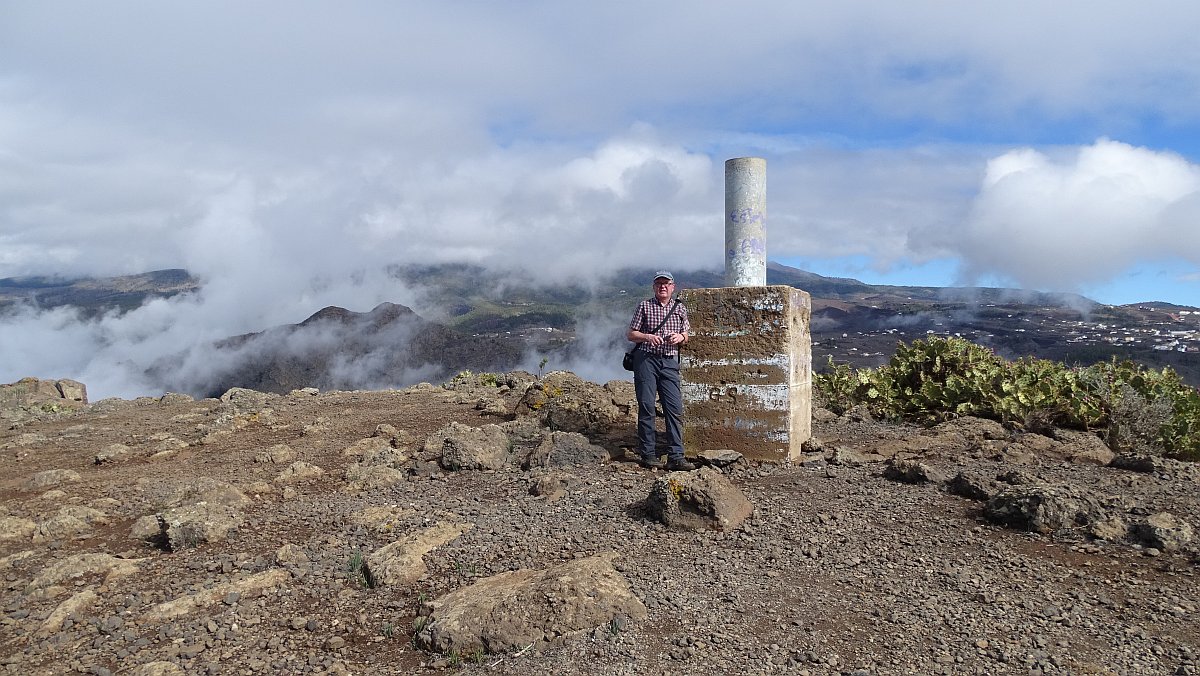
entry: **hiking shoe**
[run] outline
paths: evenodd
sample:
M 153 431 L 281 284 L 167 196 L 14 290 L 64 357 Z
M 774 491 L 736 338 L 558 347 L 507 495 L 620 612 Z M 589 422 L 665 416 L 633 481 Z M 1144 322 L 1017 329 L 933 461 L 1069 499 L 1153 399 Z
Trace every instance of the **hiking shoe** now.
M 667 465 L 662 461 L 656 457 L 647 457 L 643 456 L 639 458 L 638 463 L 641 467 L 648 469 L 665 469 Z
M 671 461 L 667 467 L 670 471 L 692 471 L 697 469 L 697 465 L 694 464 L 685 459 L 681 459 L 679 460 Z

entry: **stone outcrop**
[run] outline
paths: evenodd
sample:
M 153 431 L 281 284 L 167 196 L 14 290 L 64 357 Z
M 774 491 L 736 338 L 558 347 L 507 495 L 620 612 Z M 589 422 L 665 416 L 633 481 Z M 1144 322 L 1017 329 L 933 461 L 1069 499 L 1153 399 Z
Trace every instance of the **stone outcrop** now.
M 974 473 L 959 472 L 953 478 L 946 482 L 946 488 L 950 493 L 976 501 L 988 501 L 1000 490 L 997 482 Z
M 627 581 L 612 565 L 618 554 L 614 552 L 575 560 L 543 571 L 518 570 L 489 577 L 425 604 L 420 611 L 427 620 L 416 638 L 422 646 L 443 653 L 469 654 L 477 650 L 494 654 L 540 646 L 608 623 L 642 619 L 647 613 L 645 606 L 632 592 Z
M 275 444 L 255 456 L 255 461 L 259 463 L 274 464 L 282 465 L 294 461 L 296 457 L 296 453 L 291 447 L 286 444 Z
M 1054 449 L 1054 453 L 1071 462 L 1080 463 L 1088 463 L 1098 465 L 1108 465 L 1116 456 L 1103 440 L 1094 434 L 1062 430 L 1058 433 L 1063 443 Z
M 54 515 L 39 523 L 33 537 L 34 542 L 63 538 L 90 531 L 94 525 L 105 525 L 109 523 L 108 516 L 102 511 L 84 506 L 63 506 Z
M 396 541 L 367 556 L 363 568 L 363 573 L 370 586 L 407 584 L 417 581 L 428 572 L 423 557 L 434 549 L 454 540 L 471 528 L 470 524 L 440 522 L 434 526 Z
M 985 508 L 985 516 L 991 521 L 1021 530 L 1043 533 L 1048 533 L 1061 529 L 1087 525 L 1103 518 L 1106 514 L 1099 501 L 1080 487 L 1069 485 L 1019 485 L 1002 490 L 989 500 Z
M 16 516 L 9 515 L 7 516 L 0 516 L 0 541 L 12 539 L 28 539 L 37 529 L 37 523 L 32 520 Z
M 56 561 L 42 569 L 32 580 L 29 585 L 29 591 L 44 589 L 66 580 L 82 578 L 86 575 L 102 575 L 106 577 L 119 577 L 133 574 L 139 570 L 138 563 L 143 559 L 125 559 L 103 553 L 82 553 Z
M 275 477 L 274 482 L 280 484 L 289 484 L 298 483 L 314 479 L 323 475 L 324 471 L 318 466 L 302 461 L 296 461 L 291 464 Z
M 279 399 L 279 395 L 237 387 L 232 387 L 220 396 L 220 401 L 238 413 L 256 412 L 267 408 L 268 404 Z
M 81 613 L 98 601 L 99 597 L 92 589 L 86 589 L 73 595 L 58 605 L 40 626 L 35 635 L 43 638 L 51 635 L 60 630 L 67 619 L 77 613 Z
M 39 490 L 56 487 L 62 485 L 81 481 L 81 477 L 78 472 L 68 469 L 55 469 L 51 470 L 46 470 L 33 474 L 26 483 L 27 490 Z
M 28 377 L 13 383 L 0 385 L 0 409 L 59 405 L 69 408 L 78 408 L 88 404 L 86 385 L 71 379 L 48 380 Z
M 1144 523 L 1140 523 L 1134 526 L 1133 531 L 1146 545 L 1164 551 L 1177 551 L 1184 548 L 1193 541 L 1194 535 L 1192 525 L 1169 512 L 1160 512 L 1149 516 Z
M 160 621 L 189 614 L 194 611 L 208 607 L 220 602 L 231 594 L 242 596 L 249 596 L 251 592 L 256 592 L 277 586 L 291 577 L 285 569 L 270 569 L 241 579 L 216 585 L 195 594 L 185 596 L 159 604 L 144 615 L 145 621 Z
M 627 434 L 636 424 L 636 396 L 631 381 L 611 381 L 602 386 L 588 382 L 569 372 L 555 370 L 529 388 L 515 406 L 517 416 L 531 416 L 544 426 L 555 430 L 580 433 L 596 438 Z

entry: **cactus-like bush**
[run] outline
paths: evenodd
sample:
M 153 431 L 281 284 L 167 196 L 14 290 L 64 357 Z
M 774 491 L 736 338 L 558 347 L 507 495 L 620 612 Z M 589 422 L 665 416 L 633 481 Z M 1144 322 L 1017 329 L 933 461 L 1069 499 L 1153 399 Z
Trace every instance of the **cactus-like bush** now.
M 830 361 L 827 373 L 815 375 L 814 385 L 824 405 L 839 414 L 856 405 L 866 405 L 875 416 L 931 423 L 961 415 L 985 417 L 1040 432 L 1055 426 L 1104 431 L 1113 450 L 1140 450 L 1200 461 L 1200 390 L 1186 384 L 1172 369 L 1153 370 L 1129 361 L 1110 361 L 1075 369 L 1056 362 L 1027 357 L 1008 362 L 988 348 L 958 338 L 933 338 L 900 345 L 889 363 L 877 369 L 856 369 Z

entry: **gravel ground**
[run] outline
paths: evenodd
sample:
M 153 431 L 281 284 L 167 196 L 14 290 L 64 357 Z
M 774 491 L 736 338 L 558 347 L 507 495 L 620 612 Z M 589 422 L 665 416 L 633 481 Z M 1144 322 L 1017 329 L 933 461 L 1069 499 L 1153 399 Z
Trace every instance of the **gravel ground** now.
M 884 477 L 885 463 L 829 464 L 833 449 L 850 449 L 878 460 L 901 452 L 951 476 L 961 471 L 989 478 L 1017 469 L 1027 482 L 1075 485 L 1120 502 L 1131 517 L 1165 511 L 1200 527 L 1196 468 L 1173 463 L 1158 473 L 1140 473 L 1040 456 L 1017 465 L 975 445 L 913 428 L 821 415 L 814 428 L 825 449 L 794 466 L 738 462 L 724 472 L 756 507 L 750 519 L 733 532 L 673 532 L 643 517 L 639 506 L 660 474 L 623 460 L 553 471 L 568 487 L 556 500 L 532 495 L 531 484 L 547 470 L 443 471 L 420 441 L 454 420 L 475 427 L 505 419 L 477 411 L 479 397 L 425 386 L 397 392 L 295 393 L 252 408 L 176 397 L 96 403 L 80 412 L 25 420 L 0 433 L 0 572 L 4 578 L 0 673 L 283 674 L 287 673 L 704 674 L 1190 674 L 1200 672 L 1200 595 L 1195 544 L 1164 552 L 1130 540 L 1097 540 L 1083 527 L 1038 534 L 1007 529 L 986 520 L 982 503 L 951 494 L 938 482 L 902 483 Z M 419 603 L 499 572 L 548 566 L 607 551 L 618 551 L 617 567 L 650 612 L 645 620 L 610 623 L 510 654 L 437 655 L 414 646 Z M 235 487 L 249 499 L 235 508 L 243 521 L 223 537 L 175 551 L 131 533 L 142 518 L 195 499 L 195 486 Z M 353 563 L 404 534 L 441 520 L 465 521 L 474 527 L 423 557 L 429 572 L 412 584 L 366 587 Z M 343 472 L 356 459 L 342 452 L 384 423 L 412 442 L 402 480 L 389 486 L 350 492 Z M 258 457 L 279 443 L 324 473 L 292 483 L 275 482 L 283 466 Z M 379 505 L 396 508 L 386 526 L 358 523 L 354 514 Z M 161 603 L 187 597 L 209 599 L 176 616 L 156 616 Z M 259 589 L 241 581 L 277 570 L 284 581 Z M 121 443 L 128 452 L 98 466 L 95 456 Z M 108 554 L 106 566 L 80 566 L 81 554 Z M 64 561 L 77 566 L 60 580 L 53 574 Z M 111 570 L 120 561 L 135 563 L 136 573 Z

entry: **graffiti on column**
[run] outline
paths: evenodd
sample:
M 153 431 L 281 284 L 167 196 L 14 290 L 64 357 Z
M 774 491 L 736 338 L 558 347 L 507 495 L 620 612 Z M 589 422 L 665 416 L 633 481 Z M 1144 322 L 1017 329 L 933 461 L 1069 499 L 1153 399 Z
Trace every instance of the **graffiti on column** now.
M 729 211 L 729 219 L 731 223 L 742 224 L 763 223 L 765 219 L 763 214 L 760 210 L 747 207 Z
M 728 248 L 727 253 L 728 257 L 732 258 L 736 257 L 740 254 L 745 255 L 755 255 L 760 256 L 765 254 L 765 239 L 756 237 L 748 237 L 735 240 Z

